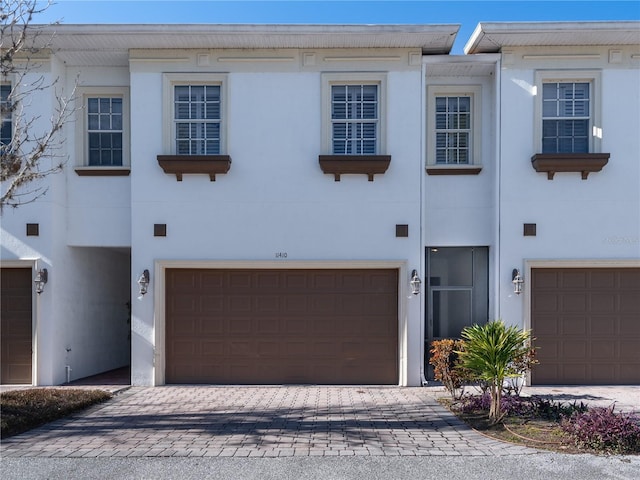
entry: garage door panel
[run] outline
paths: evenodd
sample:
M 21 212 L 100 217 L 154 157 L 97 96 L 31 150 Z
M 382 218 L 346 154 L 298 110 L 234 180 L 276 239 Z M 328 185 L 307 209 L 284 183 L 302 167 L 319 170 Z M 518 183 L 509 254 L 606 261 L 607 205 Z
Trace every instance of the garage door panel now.
M 617 336 L 620 332 L 620 328 L 618 319 L 610 316 L 603 317 L 601 316 L 592 316 L 590 323 L 590 331 L 592 335 L 600 337 L 605 336 Z
M 598 384 L 602 384 L 608 382 L 608 380 L 617 376 L 617 370 L 618 370 L 616 365 L 606 364 L 595 364 L 591 365 L 591 369 L 590 376 L 592 382 Z
M 532 368 L 532 384 L 613 384 L 640 383 L 640 268 L 564 268 L 560 269 L 532 269 L 531 325 L 540 364 Z M 558 279 L 555 286 L 553 279 Z
M 640 294 L 638 294 L 638 290 L 634 292 L 627 292 L 627 294 L 621 297 L 619 302 L 620 306 L 619 309 L 620 313 L 625 314 L 637 314 L 640 310 Z
M 223 295 L 206 295 L 201 298 L 201 310 L 204 314 L 213 313 L 219 313 L 224 311 L 225 304 Z
M 583 336 L 587 334 L 588 330 L 587 325 L 588 319 L 584 317 L 568 316 L 561 316 L 560 319 L 560 333 L 563 335 L 579 335 Z
M 587 357 L 587 344 L 586 340 L 581 341 L 569 340 L 565 340 L 561 345 L 561 355 L 563 359 L 570 360 L 585 360 Z
M 619 296 L 615 293 L 602 293 L 604 294 L 593 293 L 590 298 L 591 301 L 590 306 L 590 313 L 607 312 L 613 312 L 618 310 L 618 306 Z
M 200 350 L 194 349 L 192 359 L 185 355 L 176 356 L 173 344 L 184 340 L 181 330 L 184 314 L 176 315 L 167 307 L 167 336 L 166 378 L 168 383 L 322 383 L 337 384 L 360 383 L 398 383 L 397 270 L 314 270 L 222 271 L 214 276 L 207 270 L 200 272 L 209 278 L 223 278 L 223 283 L 200 281 L 201 289 L 188 293 L 202 296 L 202 311 L 199 315 L 199 330 L 188 334 Z M 175 301 L 172 297 L 181 295 L 167 287 L 167 305 Z M 173 270 L 168 269 L 166 285 L 174 285 Z M 226 308 L 208 308 L 212 304 L 219 307 L 221 297 Z M 204 364 L 217 367 L 203 369 Z M 208 283 L 216 288 L 204 287 Z
M 587 273 L 582 270 L 578 270 L 570 271 L 566 270 L 560 277 L 560 284 L 561 288 L 566 289 L 582 289 L 586 288 L 587 284 Z
M 554 313 L 559 311 L 559 307 L 558 298 L 557 294 L 553 293 L 540 293 L 534 297 L 532 301 L 535 311 L 540 313 L 549 312 Z
M 225 345 L 222 341 L 208 340 L 201 343 L 202 349 L 202 353 L 203 357 L 221 357 L 225 355 Z
M 568 313 L 573 313 L 577 312 L 584 313 L 587 311 L 587 296 L 584 294 L 574 294 L 576 293 L 564 295 L 561 299 L 560 305 L 560 311 Z
M 590 288 L 595 289 L 615 289 L 618 287 L 617 280 L 619 277 L 616 272 L 611 270 L 607 270 L 599 271 L 594 270 L 589 272 L 590 284 Z
M 600 338 L 601 339 L 591 341 L 590 346 L 591 358 L 602 361 L 609 361 L 617 356 L 617 352 L 618 340 L 611 340 Z
M 632 338 L 625 337 L 620 340 L 619 345 L 621 358 L 633 362 L 637 365 L 640 360 L 640 344 Z
M 535 327 L 535 337 L 539 338 L 547 336 L 551 338 L 559 334 L 561 326 L 560 322 L 552 321 L 555 317 L 548 315 L 545 311 L 545 314 L 539 314 L 536 319 L 535 324 L 533 321 L 531 326 Z
M 558 278 L 559 276 L 557 271 L 551 270 L 537 270 L 535 276 L 532 280 L 532 285 L 534 289 L 550 289 L 554 290 L 558 288 L 559 281 Z
M 619 286 L 626 289 L 633 289 L 639 285 L 640 285 L 640 269 L 625 269 L 620 271 L 618 275 L 619 279 Z
M 224 333 L 226 325 L 224 318 L 217 317 L 211 316 L 203 317 L 200 323 L 201 327 L 201 332 L 207 336 L 212 335 L 220 335 Z

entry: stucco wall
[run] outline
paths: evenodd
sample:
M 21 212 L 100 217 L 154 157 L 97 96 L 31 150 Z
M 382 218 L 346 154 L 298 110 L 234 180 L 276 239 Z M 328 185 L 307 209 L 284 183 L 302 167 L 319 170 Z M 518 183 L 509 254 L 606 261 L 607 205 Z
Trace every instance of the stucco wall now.
M 344 175 L 339 183 L 321 171 L 318 160 L 321 149 L 321 103 L 322 72 L 275 71 L 269 72 L 229 72 L 227 79 L 227 152 L 232 158 L 231 171 L 212 182 L 204 175 L 185 175 L 182 182 L 177 182 L 175 176 L 162 173 L 155 156 L 163 152 L 162 125 L 162 65 L 154 65 L 157 71 L 151 72 L 145 63 L 140 72 L 133 70 L 131 78 L 132 118 L 132 280 L 148 267 L 155 276 L 154 262 L 164 260 L 207 260 L 295 262 L 303 261 L 398 260 L 418 269 L 420 260 L 420 175 L 420 104 L 412 93 L 421 89 L 420 70 L 390 71 L 386 77 L 387 143 L 386 153 L 392 156 L 390 169 L 370 183 L 364 175 Z M 145 384 L 154 382 L 153 364 L 154 326 L 152 298 L 164 294 L 156 290 L 152 279 L 149 295 L 133 304 L 133 383 Z M 410 357 L 402 377 L 414 385 L 419 383 L 420 343 L 413 340 L 404 355 Z M 403 309 L 409 318 L 408 327 L 402 334 L 409 338 L 420 338 L 419 303 L 415 301 Z M 153 237 L 153 223 L 167 223 L 167 237 Z M 409 238 L 395 238 L 395 224 L 409 224 Z M 275 258 L 278 252 L 286 253 L 286 258 Z
M 520 51 L 512 52 L 513 65 L 507 65 L 502 71 L 502 166 L 500 180 L 500 222 L 501 308 L 503 319 L 522 326 L 525 304 L 524 295 L 518 297 L 513 294 L 510 282 L 511 269 L 518 268 L 524 272 L 525 260 L 561 259 L 591 260 L 640 258 L 640 166 L 638 159 L 640 144 L 636 132 L 640 131 L 640 96 L 637 87 L 640 77 L 638 65 L 608 63 L 608 50 L 591 47 L 588 52 L 600 54 L 597 60 L 577 60 L 570 63 L 571 70 L 566 70 L 568 62 L 550 59 L 522 60 L 522 55 L 542 52 Z M 575 69 L 600 73 L 600 91 L 593 92 L 592 105 L 600 110 L 602 137 L 599 151 L 612 154 L 602 172 L 590 173 L 586 180 L 582 180 L 579 172 L 557 173 L 552 181 L 545 174 L 535 172 L 529 159 L 540 150 L 534 143 L 536 92 L 534 88 L 536 70 L 564 70 L 569 79 Z M 523 223 L 536 223 L 538 234 L 534 237 L 523 237 Z M 547 55 L 560 52 L 544 50 Z

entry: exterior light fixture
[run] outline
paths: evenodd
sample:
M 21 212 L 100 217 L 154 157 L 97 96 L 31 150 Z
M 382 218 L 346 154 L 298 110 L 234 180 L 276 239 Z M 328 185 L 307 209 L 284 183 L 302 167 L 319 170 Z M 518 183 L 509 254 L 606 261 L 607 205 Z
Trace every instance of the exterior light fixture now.
M 512 282 L 514 290 L 515 295 L 520 295 L 522 292 L 523 285 L 524 281 L 518 269 L 513 269 L 512 274 Z
M 415 268 L 412 272 L 411 277 L 410 284 L 413 295 L 418 295 L 420 292 L 421 281 L 418 275 L 417 269 L 416 271 Z
M 145 269 L 142 274 L 139 278 L 137 282 L 139 286 L 139 293 L 141 296 L 146 294 L 148 290 L 148 286 L 150 282 L 150 274 L 148 269 Z
M 48 280 L 48 272 L 46 268 L 43 268 L 38 271 L 34 279 L 35 289 L 38 295 L 42 293 L 44 289 L 44 287 Z

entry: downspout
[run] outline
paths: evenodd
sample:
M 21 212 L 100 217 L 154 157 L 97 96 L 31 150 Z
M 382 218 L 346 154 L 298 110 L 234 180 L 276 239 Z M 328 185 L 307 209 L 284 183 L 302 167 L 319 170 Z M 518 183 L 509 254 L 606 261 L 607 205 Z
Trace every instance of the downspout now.
M 426 379 L 425 368 L 425 344 L 426 340 L 425 321 L 425 308 L 426 304 L 425 300 L 427 284 L 426 272 L 425 245 L 424 239 L 425 237 L 424 204 L 425 199 L 423 194 L 425 190 L 426 175 L 423 169 L 426 156 L 426 118 L 427 114 L 426 99 L 426 76 L 427 68 L 423 58 L 421 69 L 421 90 L 420 95 L 421 115 L 420 174 L 420 204 L 419 208 L 420 222 L 420 236 L 419 240 L 420 250 L 420 263 L 423 274 L 423 284 L 422 295 L 420 295 L 420 337 L 421 341 L 420 348 L 420 377 L 421 385 L 424 386 L 428 383 Z
M 502 111 L 501 107 L 502 89 L 501 67 L 502 53 L 496 61 L 496 86 L 495 93 L 496 115 L 496 131 L 495 135 L 496 147 L 496 185 L 495 190 L 496 212 L 495 239 L 495 244 L 496 270 L 494 273 L 494 288 L 496 288 L 496 292 L 494 296 L 496 300 L 496 307 L 494 310 L 494 318 L 501 318 L 501 238 L 501 191 L 502 169 L 502 144 L 501 140 L 502 124 Z

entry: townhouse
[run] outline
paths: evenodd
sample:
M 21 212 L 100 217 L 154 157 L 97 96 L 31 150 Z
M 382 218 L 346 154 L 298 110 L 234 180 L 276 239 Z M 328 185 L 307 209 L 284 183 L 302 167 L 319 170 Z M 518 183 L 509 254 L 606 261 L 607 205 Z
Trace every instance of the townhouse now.
M 534 331 L 541 361 L 527 381 L 535 383 L 638 383 L 640 379 L 640 56 L 640 25 L 636 22 L 480 24 L 461 55 L 450 55 L 458 25 L 67 25 L 46 27 L 56 34 L 25 80 L 43 78 L 55 87 L 33 93 L 25 109 L 43 129 L 56 106 L 56 95 L 75 89 L 75 117 L 64 128 L 65 171 L 46 178 L 47 194 L 36 202 L 2 212 L 2 383 L 55 384 L 130 365 L 132 384 L 374 384 L 419 385 L 429 380 L 428 351 L 431 340 L 458 336 L 464 326 L 497 318 Z M 3 78 L 3 101 L 17 85 Z M 10 118 L 4 121 L 3 133 L 13 128 Z

